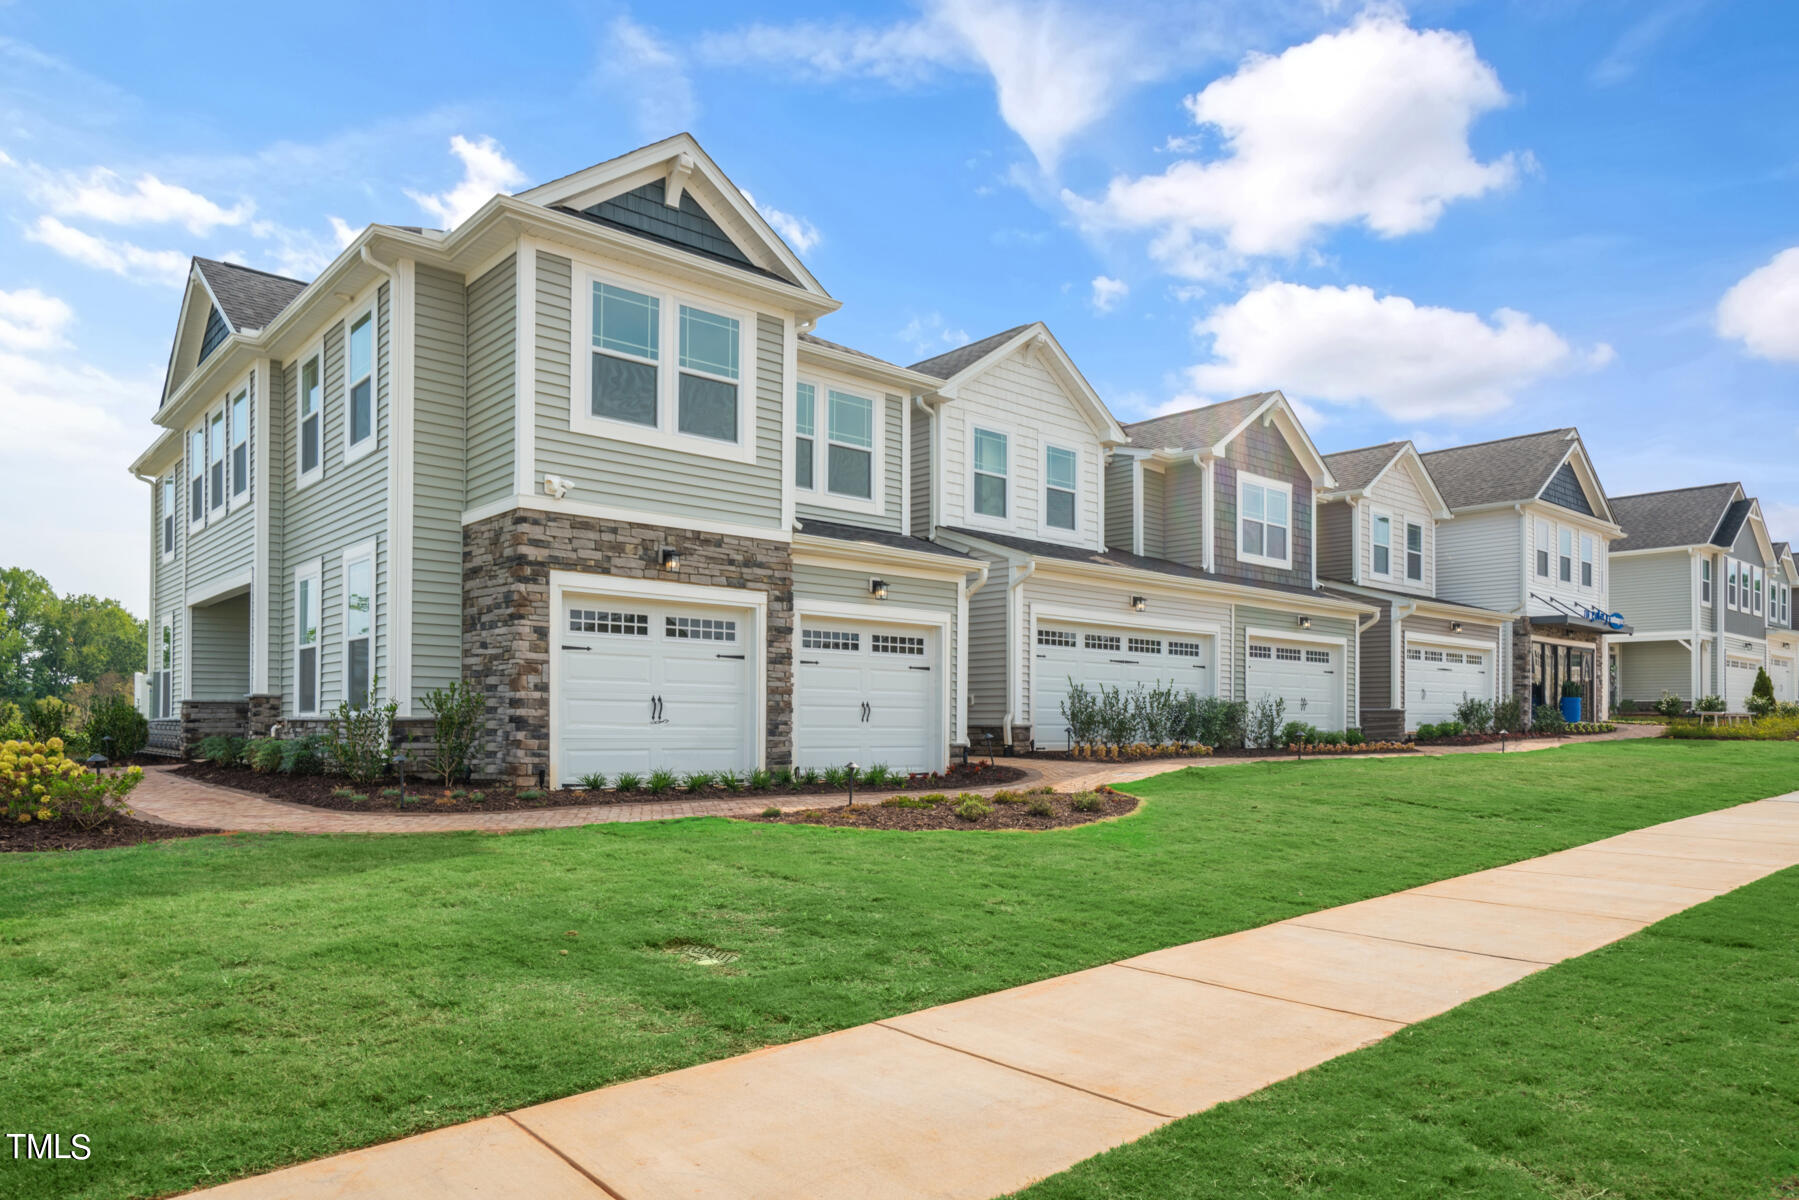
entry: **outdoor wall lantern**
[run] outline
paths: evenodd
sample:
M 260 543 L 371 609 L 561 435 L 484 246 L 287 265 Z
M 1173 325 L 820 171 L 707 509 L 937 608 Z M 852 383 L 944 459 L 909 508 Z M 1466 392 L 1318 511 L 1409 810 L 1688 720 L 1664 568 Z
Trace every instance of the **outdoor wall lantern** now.
M 1140 613 L 1146 611 L 1147 605 L 1146 597 L 1140 595 L 1136 595 L 1131 598 L 1130 604 L 1133 611 Z
M 1297 624 L 1300 629 L 1310 629 L 1312 625 L 1312 618 L 1308 615 L 1301 614 L 1297 618 Z
M 888 597 L 888 586 L 886 580 L 879 578 L 871 578 L 869 582 L 870 593 L 877 601 L 885 601 Z
M 1461 633 L 1463 629 L 1463 624 L 1459 621 L 1451 621 L 1450 626 L 1451 633 Z
M 680 555 L 678 550 L 670 547 L 663 547 L 660 552 L 660 566 L 663 570 L 678 571 L 680 567 Z

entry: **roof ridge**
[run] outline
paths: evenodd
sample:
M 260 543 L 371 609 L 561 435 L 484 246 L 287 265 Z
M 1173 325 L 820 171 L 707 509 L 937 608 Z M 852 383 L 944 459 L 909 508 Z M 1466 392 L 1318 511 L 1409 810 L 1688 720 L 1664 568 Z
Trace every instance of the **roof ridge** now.
M 1265 389 L 1259 392 L 1249 393 L 1227 399 L 1142 419 L 1136 421 L 1121 423 L 1126 430 L 1133 427 L 1196 413 L 1247 400 L 1262 398 L 1273 394 L 1277 389 Z
M 192 259 L 197 263 L 205 263 L 257 274 L 270 278 L 296 284 L 302 287 L 310 286 L 310 281 L 301 280 L 288 276 L 238 263 L 196 255 Z
M 1037 319 L 1019 324 L 1013 327 L 974 339 L 940 353 L 909 364 L 908 369 L 919 370 L 926 365 L 954 355 L 965 353 L 972 347 L 1012 336 L 1042 322 Z
M 1396 447 L 1402 446 L 1408 443 L 1410 439 L 1391 439 L 1385 442 L 1370 444 L 1370 445 L 1323 453 L 1321 457 L 1328 458 L 1351 454 L 1363 453 L 1391 446 Z
M 1689 486 L 1613 496 L 1608 496 L 1608 500 L 1613 501 L 1672 495 L 1683 493 L 1703 491 L 1718 488 L 1741 487 L 1740 482 L 1720 482 L 1710 484 Z
M 1448 447 L 1421 453 L 1426 456 L 1499 444 L 1509 442 L 1544 437 L 1554 434 L 1578 433 L 1577 427 L 1569 426 L 1548 429 L 1522 434 Z

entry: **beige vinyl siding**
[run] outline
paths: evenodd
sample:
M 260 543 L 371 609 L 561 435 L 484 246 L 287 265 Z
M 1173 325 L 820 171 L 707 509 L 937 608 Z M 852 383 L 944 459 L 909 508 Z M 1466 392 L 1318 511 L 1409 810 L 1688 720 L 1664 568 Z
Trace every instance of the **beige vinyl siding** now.
M 415 295 L 412 554 L 411 596 L 399 600 L 411 604 L 413 700 L 461 678 L 461 516 L 465 494 L 465 373 L 466 327 L 465 290 L 461 278 L 423 265 L 417 269 Z
M 465 507 L 477 507 L 513 493 L 515 474 L 517 260 L 513 254 L 468 286 L 466 297 L 467 330 L 466 435 L 467 457 Z
M 1146 469 L 1143 474 L 1143 523 L 1144 555 L 1151 557 L 1166 557 L 1167 540 L 1166 536 L 1167 514 L 1168 476 L 1165 471 Z
M 1231 677 L 1234 696 L 1244 696 L 1246 688 L 1244 665 L 1246 630 L 1251 627 L 1274 631 L 1274 636 L 1279 636 L 1279 631 L 1296 629 L 1296 614 L 1291 611 L 1239 605 L 1235 610 L 1235 631 L 1233 639 Z M 1359 660 L 1355 618 L 1313 616 L 1309 634 L 1321 636 L 1340 636 L 1345 640 L 1344 668 L 1348 675 L 1343 684 L 1346 700 L 1345 727 L 1357 727 L 1360 721 Z M 1288 712 L 1285 719 L 1301 719 L 1300 713 Z
M 1621 612 L 1634 630 L 1641 633 L 1694 629 L 1695 565 L 1686 550 L 1673 550 L 1664 553 L 1630 555 L 1613 559 L 1609 599 L 1612 609 Z
M 1163 503 L 1160 507 L 1164 534 L 1161 557 L 1189 566 L 1204 569 L 1205 505 L 1204 471 L 1189 461 L 1169 465 L 1165 478 Z
M 990 559 L 990 576 L 984 587 L 969 599 L 969 661 L 967 673 L 967 720 L 970 725 L 999 725 L 1004 719 L 1007 706 L 1008 588 L 1009 562 L 1002 558 Z
M 1370 494 L 1356 505 L 1356 520 L 1358 524 L 1361 583 L 1416 595 L 1434 595 L 1437 523 L 1431 515 L 1433 508 L 1404 462 L 1394 464 L 1376 484 Z M 1373 520 L 1377 513 L 1388 515 L 1393 521 L 1391 573 L 1386 576 L 1375 575 L 1373 561 Z M 1422 578 L 1416 582 L 1405 576 L 1406 523 L 1422 526 Z M 1323 547 L 1321 543 L 1320 570 L 1323 574 Z
M 1523 603 L 1526 565 L 1523 541 L 1523 520 L 1517 510 L 1507 509 L 1488 512 L 1461 514 L 1442 524 L 1437 534 L 1437 596 L 1442 599 L 1503 611 L 1515 610 Z
M 1619 645 L 1619 698 L 1647 704 L 1659 700 L 1665 690 L 1690 703 L 1694 700 L 1692 680 L 1692 651 L 1675 641 L 1659 642 L 1627 642 Z
M 878 574 L 888 583 L 889 597 L 886 601 L 875 600 L 868 590 L 871 571 L 833 568 L 807 563 L 796 563 L 793 569 L 793 589 L 796 606 L 806 601 L 826 601 L 866 608 L 868 620 L 883 620 L 883 610 L 909 608 L 941 613 L 949 618 L 947 643 L 943 648 L 944 669 L 949 671 L 950 695 L 947 728 L 953 741 L 955 726 L 953 716 L 961 702 L 957 615 L 958 585 L 953 581 L 909 578 L 891 567 L 882 568 Z
M 1356 509 L 1354 503 L 1343 501 L 1321 502 L 1318 508 L 1319 530 L 1317 556 L 1317 570 L 1320 578 L 1354 583 L 1353 525 Z
M 782 473 L 788 457 L 782 427 L 784 321 L 762 313 L 744 333 L 743 355 L 756 355 L 756 395 L 743 400 L 755 405 L 756 462 L 745 463 L 576 432 L 570 428 L 571 403 L 572 267 L 567 257 L 540 252 L 536 253 L 536 402 L 534 492 L 540 491 L 544 473 L 570 478 L 578 489 L 575 499 L 639 510 L 679 527 L 684 522 L 717 522 L 781 529 Z M 671 355 L 662 370 L 673 369 Z
M 1134 550 L 1133 520 L 1135 488 L 1134 480 L 1138 467 L 1135 459 L 1119 456 L 1108 462 L 1105 468 L 1105 545 L 1128 553 Z
M 929 538 L 932 532 L 931 502 L 933 482 L 931 447 L 933 426 L 936 418 L 935 410 L 926 405 L 922 411 L 915 408 L 911 416 L 910 462 L 911 480 L 911 535 Z
M 808 517 L 894 532 L 905 532 L 903 525 L 905 488 L 904 477 L 904 399 L 887 393 L 880 402 L 883 425 L 883 459 L 875 465 L 879 473 L 875 481 L 876 494 L 881 497 L 883 511 L 877 514 L 861 509 L 836 507 L 824 485 L 826 458 L 822 452 L 817 457 L 817 488 L 813 491 L 798 491 L 794 512 L 803 521 Z M 827 400 L 821 391 L 817 404 L 817 443 L 823 447 Z
M 338 315 L 326 329 L 324 343 L 323 477 L 301 490 L 292 489 L 297 465 L 291 452 L 283 456 L 283 473 L 289 493 L 270 582 L 271 634 L 271 688 L 282 694 L 284 714 L 295 714 L 294 571 L 314 559 L 321 559 L 320 708 L 334 707 L 342 697 L 342 551 L 375 538 L 375 663 L 381 695 L 385 696 L 389 676 L 385 654 L 390 620 L 386 597 L 390 355 L 388 286 L 380 287 L 377 326 L 376 448 L 353 463 L 345 464 L 345 314 Z M 281 417 L 287 446 L 296 439 L 298 359 L 285 364 Z
M 1173 580 L 1167 588 L 1138 580 L 1106 583 L 1086 578 L 1064 578 L 1044 575 L 1045 567 L 1040 561 L 1038 572 L 1023 584 L 1025 608 L 1023 626 L 1012 634 L 1021 653 L 1019 722 L 1029 724 L 1036 718 L 1030 711 L 1036 657 L 1031 628 L 1033 618 L 1055 620 L 1054 611 L 1091 613 L 1090 620 L 1103 624 L 1129 613 L 1132 595 L 1145 595 L 1148 616 L 1134 621 L 1151 620 L 1158 631 L 1210 634 L 1215 626 L 1217 635 L 1214 685 L 1222 696 L 1237 655 L 1230 642 L 1231 606 L 1226 600 L 1210 598 L 1179 587 Z M 1060 712 L 1044 714 L 1044 721 L 1061 721 Z
M 192 698 L 200 700 L 239 700 L 248 694 L 250 686 L 250 613 L 247 593 L 214 604 L 193 607 L 189 619 L 193 650 L 190 674 Z

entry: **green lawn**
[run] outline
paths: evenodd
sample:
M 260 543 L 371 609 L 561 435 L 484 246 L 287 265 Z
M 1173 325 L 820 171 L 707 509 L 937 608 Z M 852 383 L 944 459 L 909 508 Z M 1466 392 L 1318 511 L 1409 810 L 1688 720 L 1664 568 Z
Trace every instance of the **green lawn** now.
M 1133 785 L 1148 803 L 1129 819 L 1046 834 L 900 834 L 696 820 L 493 836 L 207 838 L 101 853 L 0 856 L 0 1108 L 24 1129 L 89 1133 L 95 1154 L 86 1164 L 0 1163 L 0 1193 L 16 1197 L 160 1194 L 996 989 L 1556 850 L 1663 820 L 1799 787 L 1799 745 L 1620 742 L 1522 754 L 1207 767 Z M 667 950 L 686 940 L 739 952 L 732 966 L 698 966 Z
M 1561 965 L 1234 1103 L 1189 1118 L 1028 1189 L 1018 1200 L 1211 1200 L 1218 1197 L 1421 1199 L 1444 1197 L 1669 1200 L 1770 1200 L 1799 1194 L 1799 869 L 1793 869 L 1726 895 L 1605 949 Z

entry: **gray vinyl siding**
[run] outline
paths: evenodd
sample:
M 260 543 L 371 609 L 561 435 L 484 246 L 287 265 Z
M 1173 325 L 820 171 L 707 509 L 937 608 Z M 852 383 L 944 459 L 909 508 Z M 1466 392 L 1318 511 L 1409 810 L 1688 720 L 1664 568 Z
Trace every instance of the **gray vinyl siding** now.
M 1344 581 L 1354 581 L 1354 547 L 1353 532 L 1356 509 L 1353 503 L 1342 501 L 1320 503 L 1318 510 L 1319 528 L 1317 558 L 1317 567 L 1320 578 Z
M 1370 597 L 1369 601 L 1382 610 L 1378 621 L 1361 634 L 1359 649 L 1361 669 L 1358 673 L 1358 687 L 1361 710 L 1392 708 L 1392 673 L 1391 652 L 1394 633 L 1391 602 Z M 1348 504 L 1333 507 L 1351 508 Z
M 957 583 L 950 581 L 910 578 L 889 567 L 881 573 L 889 588 L 888 601 L 876 601 L 869 593 L 868 572 L 824 567 L 804 562 L 793 567 L 793 588 L 796 605 L 812 599 L 866 608 L 868 620 L 883 620 L 883 609 L 905 607 L 941 613 L 949 618 L 948 640 L 942 651 L 946 670 L 950 671 L 950 704 L 947 727 L 953 740 L 957 707 L 962 703 L 958 654 L 959 628 L 957 621 Z
M 1143 493 L 1143 553 L 1150 557 L 1166 557 L 1168 476 L 1166 472 L 1145 469 L 1142 479 Z
M 252 564 L 254 532 L 254 506 L 259 488 L 252 469 L 250 488 L 246 498 L 224 509 L 213 509 L 208 475 L 207 518 L 205 524 L 188 530 L 184 588 L 191 590 L 249 568 Z M 257 382 L 253 373 L 249 387 L 251 414 L 255 411 Z M 249 462 L 254 463 L 255 427 L 252 415 Z M 232 434 L 227 434 L 227 462 L 230 462 Z M 185 487 L 179 492 L 184 502 L 187 494 Z M 228 496 L 232 485 L 227 478 L 226 487 Z M 221 398 L 228 406 L 230 393 Z
M 1205 487 L 1203 469 L 1191 463 L 1185 462 L 1169 465 L 1164 482 L 1164 496 L 1161 508 L 1164 533 L 1162 557 L 1193 567 L 1204 568 L 1205 519 L 1204 515 Z
M 932 518 L 931 503 L 933 479 L 931 449 L 935 411 L 926 406 L 924 411 L 914 411 L 912 415 L 910 447 L 911 461 L 911 528 L 909 532 L 914 536 L 928 538 L 932 532 Z
M 1232 695 L 1240 697 L 1246 694 L 1245 664 L 1247 629 L 1253 627 L 1276 631 L 1293 629 L 1296 625 L 1296 614 L 1290 611 L 1240 605 L 1235 608 L 1234 636 L 1231 658 Z M 1344 683 L 1346 702 L 1345 727 L 1356 727 L 1360 722 L 1359 661 L 1355 619 L 1314 616 L 1309 632 L 1315 635 L 1340 636 L 1345 639 L 1344 668 L 1348 676 Z M 1299 719 L 1299 714 L 1289 712 L 1286 719 Z
M 1437 595 L 1442 599 L 1502 611 L 1516 610 L 1524 601 L 1524 575 L 1523 518 L 1514 510 L 1462 514 L 1437 526 Z
M 468 458 L 464 507 L 473 508 L 513 493 L 515 470 L 517 263 L 513 254 L 468 286 L 466 298 L 467 327 L 466 441 Z
M 376 448 L 355 462 L 345 464 L 345 321 L 341 315 L 327 327 L 324 339 L 323 477 L 300 490 L 292 490 L 297 465 L 291 452 L 283 455 L 283 476 L 289 492 L 270 584 L 272 647 L 270 657 L 271 687 L 282 695 L 284 714 L 296 714 L 294 637 L 295 571 L 315 559 L 321 560 L 320 708 L 334 707 L 342 697 L 342 551 L 371 539 L 376 541 L 374 620 L 376 669 L 383 697 L 389 676 L 386 649 L 391 618 L 386 596 L 390 362 L 388 286 L 380 288 L 377 328 Z M 297 360 L 285 365 L 281 417 L 286 444 L 293 445 L 297 407 Z
M 904 402 L 901 397 L 889 394 L 882 399 L 883 440 L 884 459 L 875 465 L 879 473 L 876 480 L 877 493 L 882 499 L 883 513 L 875 514 L 863 509 L 836 507 L 824 486 L 827 461 L 824 452 L 817 455 L 817 489 L 812 492 L 799 491 L 794 511 L 802 521 L 809 517 L 895 532 L 904 532 Z M 819 445 L 823 446 L 824 399 L 819 401 Z
M 1282 433 L 1270 426 L 1251 425 L 1230 442 L 1215 468 L 1216 559 L 1219 570 L 1263 582 L 1305 586 L 1311 585 L 1312 485 Z M 1291 486 L 1290 567 L 1282 568 L 1237 559 L 1237 500 L 1239 475 L 1245 472 Z
M 423 265 L 417 269 L 415 295 L 412 554 L 411 594 L 399 600 L 412 606 L 412 696 L 413 700 L 461 678 L 461 517 L 465 495 L 465 368 L 466 326 L 465 291 L 461 278 Z
M 250 686 L 250 613 L 247 593 L 210 605 L 193 607 L 189 618 L 193 647 L 193 660 L 191 664 L 191 698 L 199 700 L 239 700 L 248 694 Z
M 1619 698 L 1649 704 L 1660 699 L 1665 690 L 1690 703 L 1694 700 L 1692 681 L 1692 652 L 1678 642 L 1626 642 L 1619 645 Z
M 1694 606 L 1693 560 L 1684 549 L 1665 553 L 1611 557 L 1609 599 L 1612 609 L 1622 613 L 1629 624 L 1640 633 L 1694 629 Z
M 1751 638 L 1761 639 L 1766 637 L 1765 604 L 1763 613 L 1731 610 L 1727 605 L 1723 609 L 1726 633 Z M 1766 567 L 1751 523 L 1745 520 L 1728 555 L 1740 563 Z
M 1108 547 L 1128 552 L 1134 550 L 1132 519 L 1134 507 L 1134 479 L 1137 469 L 1136 460 L 1125 457 L 1116 457 L 1105 465 L 1105 542 Z
M 566 257 L 540 252 L 536 255 L 536 395 L 534 492 L 546 473 L 569 477 L 581 488 L 578 499 L 640 510 L 679 526 L 685 521 L 727 523 L 781 529 L 782 474 L 787 457 L 782 426 L 784 321 L 762 313 L 745 335 L 753 337 L 757 368 L 755 406 L 756 462 L 744 463 L 577 432 L 570 428 L 571 403 L 572 265 Z
M 1007 560 L 992 560 L 989 579 L 985 586 L 969 599 L 969 647 L 967 719 L 970 725 L 996 725 L 1004 720 L 1007 704 L 1007 651 L 1009 647 L 1007 589 L 1009 569 Z

